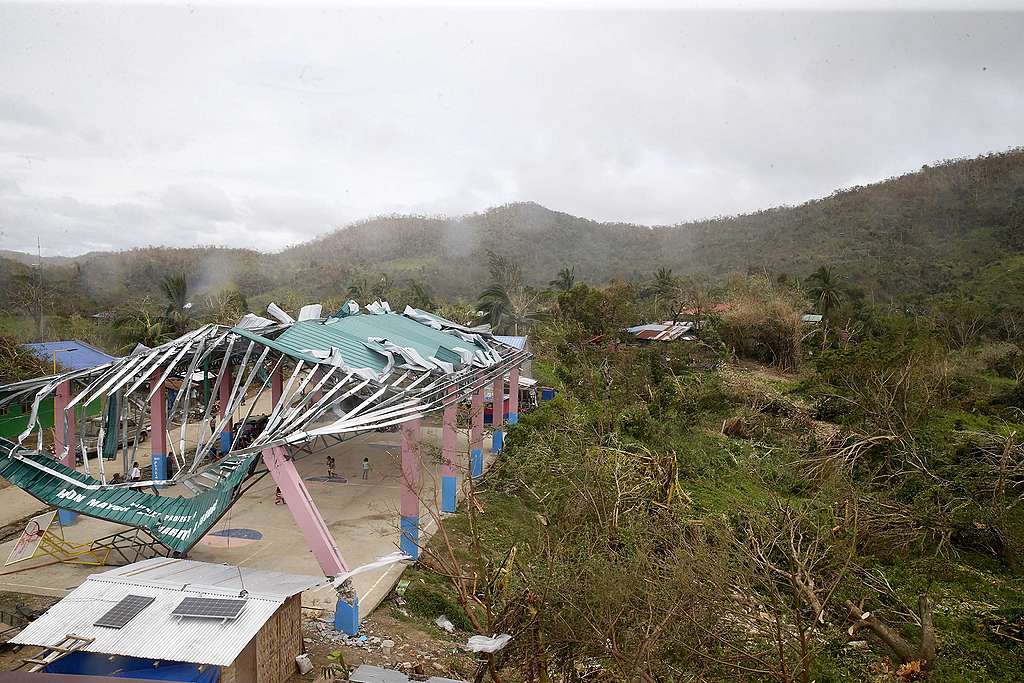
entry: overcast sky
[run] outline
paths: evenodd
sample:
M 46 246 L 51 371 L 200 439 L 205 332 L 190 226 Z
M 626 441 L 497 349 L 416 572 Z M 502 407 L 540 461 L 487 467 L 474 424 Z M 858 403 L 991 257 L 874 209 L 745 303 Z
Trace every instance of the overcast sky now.
M 572 9 L 348 8 L 23 6 L 0 4 L 0 248 L 34 251 L 39 236 L 45 256 L 148 245 L 220 244 L 275 250 L 362 218 L 384 213 L 462 214 L 513 201 L 531 201 L 588 218 L 662 224 L 800 202 L 845 186 L 875 181 L 940 159 L 998 151 L 1024 144 L 1024 13 L 868 13 L 621 11 Z

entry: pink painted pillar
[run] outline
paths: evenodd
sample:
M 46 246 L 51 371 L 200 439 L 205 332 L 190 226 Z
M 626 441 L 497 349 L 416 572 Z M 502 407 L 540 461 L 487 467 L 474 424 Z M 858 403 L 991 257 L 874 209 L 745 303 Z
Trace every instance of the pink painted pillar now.
M 289 508 L 306 541 L 326 576 L 333 577 L 348 571 L 347 567 L 325 521 L 311 497 L 285 448 L 275 447 L 261 451 L 263 460 Z
M 441 505 L 442 512 L 455 512 L 457 503 L 457 485 L 456 426 L 458 403 L 453 402 L 444 409 L 442 423 L 442 444 Z M 448 393 L 454 394 L 454 386 Z
M 55 457 L 67 466 L 73 469 L 77 466 L 75 454 L 77 449 L 75 410 L 67 411 L 67 426 L 65 432 L 65 411 L 72 398 L 71 380 L 67 380 L 58 385 L 54 394 L 54 449 Z
M 480 387 L 472 396 L 471 401 L 470 460 L 470 473 L 473 478 L 481 476 L 483 472 L 483 445 L 484 423 L 484 387 Z
M 69 380 L 59 384 L 54 393 L 54 449 L 55 457 L 70 469 L 76 469 L 76 455 L 77 447 L 75 409 L 67 410 L 67 427 L 65 432 L 65 410 L 72 398 L 71 382 Z M 66 526 L 73 524 L 77 516 L 77 512 L 60 508 L 58 512 L 60 524 Z
M 507 418 L 507 422 L 509 425 L 518 423 L 519 403 L 519 367 L 514 367 L 510 370 L 509 377 L 509 406 Z
M 419 557 L 419 494 L 421 479 L 421 465 L 419 450 L 421 420 L 418 418 L 402 423 L 401 453 L 402 457 L 402 475 L 400 505 L 400 551 L 414 558 Z
M 319 367 L 314 370 L 310 384 L 313 388 L 323 379 L 323 374 Z M 312 392 L 312 395 L 309 405 L 311 405 L 319 401 L 323 395 L 322 389 L 317 389 Z
M 233 380 L 230 365 L 224 369 L 225 371 L 219 387 L 219 421 L 224 419 L 224 417 L 230 414 L 229 405 Z M 233 427 L 232 420 L 229 418 L 222 428 L 220 439 L 220 453 L 225 454 L 230 450 L 232 439 Z
M 492 407 L 492 446 L 491 453 L 495 454 L 501 451 L 503 444 L 503 424 L 504 402 L 504 377 L 501 375 L 494 379 L 492 391 L 493 392 Z
M 271 378 L 271 387 L 272 409 L 278 405 L 283 396 L 283 375 L 280 365 L 273 372 Z
M 167 466 L 166 389 L 162 384 L 153 394 L 150 400 L 150 434 L 152 473 L 152 479 L 156 481 L 165 481 L 168 475 Z M 153 380 L 151 387 L 155 384 L 157 380 Z

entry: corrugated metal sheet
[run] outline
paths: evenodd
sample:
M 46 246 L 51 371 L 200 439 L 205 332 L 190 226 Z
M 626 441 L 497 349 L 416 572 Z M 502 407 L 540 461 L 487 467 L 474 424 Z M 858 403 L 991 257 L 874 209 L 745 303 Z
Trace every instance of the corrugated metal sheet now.
M 626 330 L 639 339 L 645 340 L 666 341 L 673 341 L 678 339 L 690 332 L 693 328 L 693 323 L 687 322 L 681 322 L 673 323 L 669 321 L 664 323 L 655 323 L 642 325 L 630 328 Z
M 280 599 L 248 595 L 245 606 L 237 619 L 224 622 L 208 619 L 172 617 L 170 612 L 186 597 L 224 597 L 223 593 L 187 589 L 181 590 L 155 585 L 138 584 L 93 576 L 9 641 L 24 645 L 47 646 L 60 642 L 69 632 L 94 639 L 83 651 L 221 666 L 229 666 L 266 622 L 284 602 Z M 151 596 L 155 600 L 121 629 L 97 627 L 92 624 L 109 609 L 128 594 Z
M 153 583 L 179 589 L 189 586 L 196 588 L 212 588 L 236 592 L 242 588 L 253 594 L 283 600 L 326 582 L 324 577 L 298 575 L 226 565 L 171 558 L 153 558 L 122 567 L 118 567 L 94 576 L 100 578 L 127 583 Z
M 355 368 L 369 368 L 378 372 L 386 367 L 387 360 L 384 354 L 374 349 L 384 349 L 368 339 L 373 338 L 384 338 L 398 346 L 414 348 L 424 358 L 436 357 L 442 361 L 458 365 L 461 357 L 451 349 L 457 347 L 484 350 L 480 346 L 397 314 L 356 314 L 340 318 L 330 318 L 325 321 L 303 321 L 295 323 L 275 339 L 276 347 L 289 353 L 301 354 L 309 350 L 329 351 L 332 346 L 339 349 L 346 364 Z
M 189 550 L 216 522 L 231 503 L 236 486 L 247 476 L 251 461 L 261 456 L 258 452 L 243 457 L 242 463 L 213 489 L 190 498 L 153 495 L 130 488 L 89 489 L 73 484 L 69 479 L 88 486 L 100 485 L 98 480 L 64 465 L 46 454 L 20 450 L 21 459 L 10 457 L 0 458 L 0 476 L 47 504 L 136 528 L 144 528 L 169 547 L 182 552 Z M 5 453 L 17 448 L 14 443 L 0 438 L 0 447 Z M 31 461 L 44 468 L 33 466 Z
M 494 335 L 494 339 L 506 345 L 521 351 L 526 349 L 528 338 L 527 336 L 516 336 Z
M 56 364 L 68 370 L 79 370 L 97 367 L 118 359 L 91 345 L 79 340 L 33 343 L 24 344 L 25 347 L 41 358 L 52 363 L 56 354 Z

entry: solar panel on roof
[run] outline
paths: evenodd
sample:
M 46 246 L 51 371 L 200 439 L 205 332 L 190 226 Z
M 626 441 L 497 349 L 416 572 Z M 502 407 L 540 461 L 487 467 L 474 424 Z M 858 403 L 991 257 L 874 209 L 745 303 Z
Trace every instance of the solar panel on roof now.
M 127 595 L 95 622 L 94 626 L 105 627 L 119 629 L 124 626 L 155 600 L 154 597 L 134 595 Z
M 244 606 L 246 601 L 242 599 L 225 599 L 194 597 L 186 597 L 181 602 L 172 612 L 172 616 L 185 617 L 193 617 L 232 620 L 237 618 Z

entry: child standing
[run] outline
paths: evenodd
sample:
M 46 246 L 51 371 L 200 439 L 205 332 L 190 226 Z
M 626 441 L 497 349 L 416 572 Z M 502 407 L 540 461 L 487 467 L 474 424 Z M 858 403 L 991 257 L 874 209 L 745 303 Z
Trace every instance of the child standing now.
M 368 476 L 370 465 L 368 457 L 364 457 L 362 461 L 362 480 L 368 480 Z

